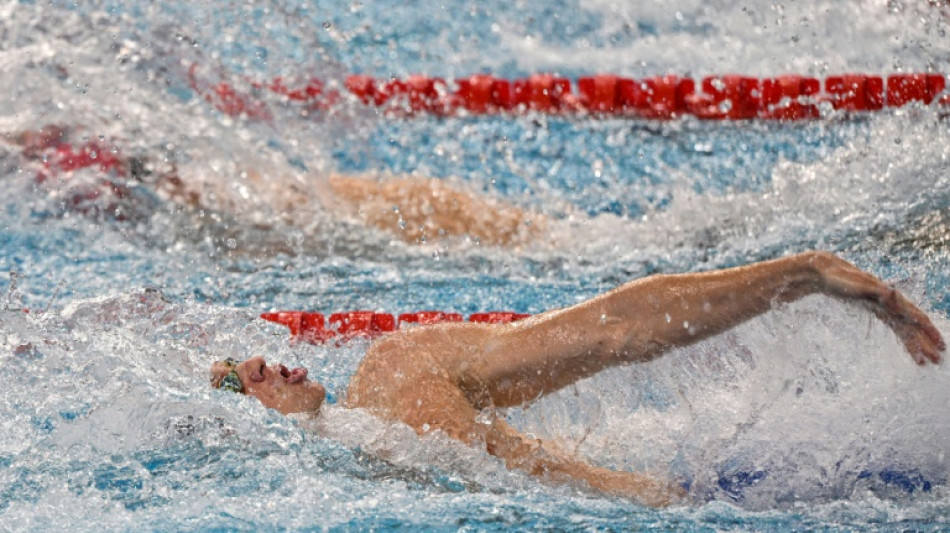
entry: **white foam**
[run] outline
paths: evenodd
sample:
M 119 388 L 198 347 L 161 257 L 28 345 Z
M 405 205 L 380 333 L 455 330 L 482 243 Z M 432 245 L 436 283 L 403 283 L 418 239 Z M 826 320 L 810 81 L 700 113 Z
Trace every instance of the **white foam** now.
M 873 72 L 946 70 L 950 59 L 950 42 L 945 37 L 948 25 L 943 8 L 917 3 L 889 2 L 882 0 L 861 3 L 827 1 L 806 3 L 659 1 L 626 4 L 604 0 L 582 1 L 583 9 L 599 15 L 602 22 L 596 32 L 605 44 L 599 45 L 574 41 L 561 45 L 554 36 L 525 35 L 517 20 L 503 22 L 500 37 L 526 72 L 568 70 L 611 72 L 633 76 L 693 73 L 697 75 L 732 73 L 767 76 L 792 72 L 814 75 L 855 71 Z

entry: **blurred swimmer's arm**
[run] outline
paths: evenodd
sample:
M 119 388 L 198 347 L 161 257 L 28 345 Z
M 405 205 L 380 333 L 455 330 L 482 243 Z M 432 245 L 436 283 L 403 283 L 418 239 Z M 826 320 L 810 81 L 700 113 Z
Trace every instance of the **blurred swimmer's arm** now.
M 419 243 L 450 237 L 467 237 L 484 244 L 495 245 L 511 245 L 527 241 L 545 227 L 543 217 L 502 201 L 451 187 L 441 180 L 411 176 L 383 179 L 337 174 L 329 177 L 329 185 L 335 197 L 345 203 L 350 214 L 373 226 L 392 232 L 407 242 Z

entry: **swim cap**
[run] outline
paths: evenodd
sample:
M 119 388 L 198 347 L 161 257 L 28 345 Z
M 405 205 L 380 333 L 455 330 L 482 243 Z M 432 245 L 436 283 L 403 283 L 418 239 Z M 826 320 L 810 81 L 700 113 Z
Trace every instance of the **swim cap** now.
M 231 370 L 227 375 L 222 378 L 215 384 L 215 388 L 219 388 L 227 391 L 244 394 L 244 386 L 240 378 L 237 373 L 236 368 L 239 363 L 235 360 L 231 358 L 228 358 L 222 363 Z

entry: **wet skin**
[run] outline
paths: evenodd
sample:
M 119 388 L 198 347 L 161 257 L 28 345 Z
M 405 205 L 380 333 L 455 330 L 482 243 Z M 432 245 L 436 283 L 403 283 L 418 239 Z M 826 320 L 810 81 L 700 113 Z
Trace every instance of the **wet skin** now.
M 676 348 L 718 334 L 770 309 L 777 303 L 788 302 L 817 293 L 863 305 L 893 330 L 917 364 L 939 363 L 946 343 L 925 313 L 883 281 L 828 253 L 813 252 L 721 271 L 675 275 L 659 275 L 637 280 L 575 306 L 546 313 L 507 325 L 453 323 L 396 332 L 373 343 L 350 382 L 344 406 L 365 409 L 381 418 L 405 423 L 421 434 L 437 430 L 468 444 L 483 444 L 488 452 L 503 459 L 509 468 L 522 470 L 554 482 L 581 482 L 606 493 L 624 496 L 648 505 L 664 506 L 682 497 L 680 489 L 660 479 L 638 473 L 614 471 L 594 466 L 560 450 L 555 444 L 528 437 L 507 424 L 493 409 L 525 404 L 611 366 L 648 361 Z M 293 372 L 259 371 L 264 359 L 254 358 L 238 366 L 247 394 L 282 412 L 317 411 L 323 396 L 322 387 Z M 226 368 L 215 366 L 212 371 L 219 379 Z

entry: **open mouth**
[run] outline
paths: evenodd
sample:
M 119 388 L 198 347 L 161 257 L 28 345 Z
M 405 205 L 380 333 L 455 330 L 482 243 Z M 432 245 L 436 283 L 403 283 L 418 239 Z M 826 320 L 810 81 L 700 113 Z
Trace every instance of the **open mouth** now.
M 279 367 L 279 373 L 284 378 L 287 383 L 299 383 L 305 381 L 308 373 L 307 369 L 300 367 L 289 369 L 285 366 L 281 364 Z

